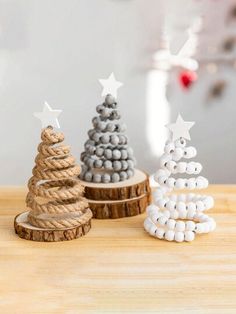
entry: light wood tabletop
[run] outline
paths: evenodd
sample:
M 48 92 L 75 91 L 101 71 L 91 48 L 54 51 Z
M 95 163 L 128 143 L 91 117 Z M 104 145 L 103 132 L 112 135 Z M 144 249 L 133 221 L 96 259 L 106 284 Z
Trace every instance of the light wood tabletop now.
M 93 220 L 92 229 L 87 236 L 73 241 L 54 243 L 40 243 L 20 239 L 14 232 L 13 225 L 14 216 L 25 210 L 24 200 L 26 189 L 16 187 L 0 188 L 0 314 L 53 313 L 160 313 L 236 313 L 236 186 L 209 186 L 207 193 L 215 197 L 216 205 L 208 214 L 216 219 L 217 228 L 214 232 L 207 235 L 200 235 L 191 243 L 171 243 L 150 237 L 143 229 L 143 222 L 145 214 L 135 217 L 116 220 Z

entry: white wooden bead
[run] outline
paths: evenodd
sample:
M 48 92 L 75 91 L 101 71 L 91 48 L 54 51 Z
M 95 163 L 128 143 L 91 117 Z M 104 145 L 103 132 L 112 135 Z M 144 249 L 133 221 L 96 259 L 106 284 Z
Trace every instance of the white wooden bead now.
M 173 210 L 175 207 L 176 202 L 175 204 L 175 202 L 170 200 L 170 202 L 169 200 L 166 204 L 166 208 L 169 210 Z
M 195 227 L 196 234 L 197 233 L 203 233 L 204 231 L 204 227 L 202 223 L 197 223 Z
M 187 215 L 187 210 L 186 209 L 183 209 L 179 210 L 179 218 L 182 219 L 186 219 Z
M 150 217 L 152 222 L 154 223 L 158 222 L 156 221 L 163 215 L 159 212 L 156 212 L 149 214 L 149 218 Z
M 178 173 L 185 173 L 186 171 L 187 163 L 185 162 L 179 162 L 177 165 L 177 169 Z
M 168 228 L 168 229 L 173 230 L 174 230 L 176 222 L 174 219 L 169 219 L 166 224 Z
M 176 161 L 180 160 L 183 156 L 183 149 L 179 147 L 180 148 L 175 148 L 174 153 L 172 154 L 172 158 L 175 162 Z
M 210 227 L 209 223 L 205 222 L 202 224 L 204 227 L 204 233 L 208 233 L 210 231 Z
M 174 238 L 176 242 L 183 242 L 184 240 L 184 233 L 182 232 L 176 232 Z
M 184 231 L 185 229 L 185 223 L 182 221 L 177 221 L 176 223 L 175 230 L 178 231 Z
M 195 222 L 191 221 L 186 221 L 185 225 L 186 225 L 185 229 L 186 227 L 186 231 L 191 231 L 195 230 Z
M 196 209 L 196 204 L 194 202 L 190 202 L 188 203 L 187 204 L 187 209 L 190 210 L 194 211 L 195 213 Z
M 158 228 L 154 225 L 152 225 L 149 229 L 149 231 L 150 235 L 154 236 L 157 229 Z
M 168 177 L 169 176 L 162 176 L 158 178 L 158 183 L 161 185 L 166 185 L 166 184 Z
M 178 189 L 182 189 L 186 186 L 185 185 L 186 180 L 181 178 L 178 178 L 176 181 L 175 187 Z
M 166 167 L 169 171 L 173 171 L 174 168 L 176 164 L 174 161 L 171 160 L 166 163 Z
M 197 201 L 196 203 L 196 207 L 197 211 L 202 211 L 206 208 L 205 207 L 202 201 Z
M 189 180 L 188 178 L 187 184 L 187 188 L 190 189 L 195 189 L 196 187 L 196 182 L 195 178 L 190 178 Z
M 181 148 L 185 147 L 186 143 L 186 140 L 183 138 L 181 138 L 175 141 L 175 147 L 183 147 Z
M 171 155 L 164 154 L 160 159 L 160 164 L 161 168 L 166 166 L 164 165 L 169 161 L 171 160 Z
M 194 215 L 195 217 L 196 210 L 192 209 L 188 209 L 187 212 L 187 218 L 189 219 L 193 219 Z
M 149 216 L 151 213 L 154 213 L 158 211 L 158 207 L 156 205 L 152 204 L 148 206 L 147 205 L 146 211 Z
M 199 163 L 195 163 L 195 172 L 193 173 L 198 174 L 202 171 L 202 165 Z
M 170 211 L 169 210 L 165 210 L 161 213 L 163 213 L 163 216 L 167 217 L 169 220 L 170 216 Z
M 148 223 L 149 219 L 150 218 L 146 218 L 144 222 L 144 228 L 147 232 L 148 231 L 149 221 Z
M 155 189 L 157 190 L 153 191 L 152 195 L 154 200 L 156 201 L 164 196 L 163 195 L 163 194 L 161 190 L 159 189 Z
M 162 216 L 158 219 L 158 223 L 163 226 L 164 226 L 168 219 L 167 217 L 163 216 Z
M 175 184 L 176 180 L 175 179 L 171 177 L 172 178 L 168 178 L 167 181 L 167 185 L 169 188 L 173 188 Z
M 176 203 L 176 208 L 178 211 L 185 210 L 186 210 L 186 204 L 183 202 L 180 201 Z
M 172 212 L 171 210 L 171 218 L 174 219 L 178 219 L 179 215 L 177 210 L 173 210 Z
M 193 174 L 195 171 L 195 167 L 193 163 L 189 163 L 187 166 L 186 171 L 187 174 Z
M 164 151 L 165 153 L 170 154 L 174 152 L 175 148 L 175 146 L 173 142 L 170 143 L 166 145 L 165 144 Z
M 175 232 L 173 230 L 169 230 L 167 231 L 166 231 L 165 235 L 165 239 L 169 241 L 173 241 L 174 240 Z
M 159 169 L 154 175 L 154 179 L 157 183 L 158 182 L 159 177 L 166 176 L 167 176 L 167 174 L 166 170 L 162 169 Z
M 196 180 L 196 186 L 199 190 L 200 189 L 204 188 L 204 182 L 203 177 L 198 177 Z
M 165 230 L 161 228 L 157 228 L 156 233 L 156 237 L 160 239 L 163 239 L 165 231 Z
M 156 203 L 159 208 L 164 208 L 164 206 L 166 203 L 164 199 L 159 199 Z
M 190 231 L 185 231 L 184 235 L 185 241 L 190 242 L 194 240 L 195 236 L 194 232 Z

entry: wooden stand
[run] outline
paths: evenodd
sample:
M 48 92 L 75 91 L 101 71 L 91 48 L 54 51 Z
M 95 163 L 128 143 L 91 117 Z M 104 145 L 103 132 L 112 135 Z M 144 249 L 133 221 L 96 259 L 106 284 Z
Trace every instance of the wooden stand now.
M 93 218 L 103 219 L 112 218 L 112 219 L 119 218 L 134 216 L 143 213 L 148 205 L 150 204 L 151 193 L 148 176 L 143 172 L 136 169 L 134 175 L 131 179 L 117 183 L 103 184 L 105 183 L 91 183 L 83 181 L 81 182 L 85 189 L 85 197 L 88 199 L 89 205 L 93 213 Z
M 38 228 L 33 226 L 27 222 L 28 212 L 24 212 L 15 217 L 14 224 L 15 232 L 22 238 L 28 240 L 43 242 L 51 242 L 66 241 L 75 239 L 80 237 L 86 234 L 90 230 L 91 226 L 91 217 L 85 224 L 81 224 L 76 227 L 64 229 L 46 229 Z

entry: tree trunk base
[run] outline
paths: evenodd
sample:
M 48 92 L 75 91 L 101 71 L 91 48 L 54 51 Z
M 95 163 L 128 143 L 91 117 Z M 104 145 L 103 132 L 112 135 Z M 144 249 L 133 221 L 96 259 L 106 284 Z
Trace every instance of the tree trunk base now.
M 112 218 L 110 219 L 129 217 L 134 216 L 143 213 L 148 205 L 150 204 L 151 198 L 151 191 L 149 183 L 149 179 L 148 175 L 141 171 L 136 169 L 134 176 L 130 179 L 122 182 L 105 184 L 101 183 L 91 183 L 83 181 L 81 182 L 85 189 L 85 197 L 88 199 L 89 205 L 93 213 L 93 218 L 104 219 Z
M 14 224 L 15 231 L 18 236 L 23 239 L 41 242 L 50 242 L 67 241 L 71 240 L 76 239 L 88 233 L 91 227 L 91 219 L 84 223 L 72 228 L 60 229 L 44 229 L 35 227 L 28 223 L 28 212 L 23 212 L 15 217 Z

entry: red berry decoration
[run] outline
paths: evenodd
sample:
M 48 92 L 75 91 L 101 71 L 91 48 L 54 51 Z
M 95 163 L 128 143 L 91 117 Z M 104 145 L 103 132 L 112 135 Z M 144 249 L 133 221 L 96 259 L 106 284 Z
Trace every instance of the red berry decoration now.
M 189 89 L 193 82 L 197 80 L 197 76 L 196 72 L 190 71 L 184 71 L 180 72 L 179 76 L 179 80 L 181 85 L 184 89 Z

